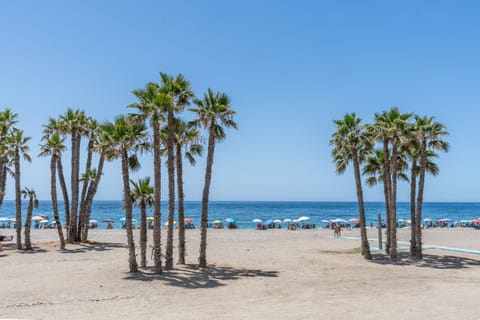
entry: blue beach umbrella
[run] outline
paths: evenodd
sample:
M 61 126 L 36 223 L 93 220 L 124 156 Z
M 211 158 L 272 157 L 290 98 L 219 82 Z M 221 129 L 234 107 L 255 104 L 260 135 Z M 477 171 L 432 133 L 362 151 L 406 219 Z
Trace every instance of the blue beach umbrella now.
M 270 219 L 270 220 L 265 221 L 264 223 L 265 225 L 269 225 L 273 224 L 273 220 Z
M 235 223 L 236 222 L 235 219 L 229 218 L 225 219 L 225 222 L 230 223 Z

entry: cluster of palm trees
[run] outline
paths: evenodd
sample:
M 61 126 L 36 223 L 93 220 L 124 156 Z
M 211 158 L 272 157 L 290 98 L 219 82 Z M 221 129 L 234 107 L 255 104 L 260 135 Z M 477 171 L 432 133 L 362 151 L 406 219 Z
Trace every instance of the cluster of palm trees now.
M 449 145 L 443 138 L 448 135 L 445 125 L 435 121 L 433 117 L 421 116 L 410 113 L 401 113 L 396 106 L 389 110 L 375 114 L 374 123 L 370 124 L 362 124 L 362 120 L 353 113 L 344 114 L 343 119 L 333 121 L 336 127 L 331 139 L 332 155 L 337 173 L 342 174 L 351 163 L 353 165 L 360 219 L 362 255 L 367 259 L 372 258 L 367 237 L 365 212 L 363 196 L 362 175 L 366 177 L 366 183 L 371 186 L 379 183 L 383 184 L 386 213 L 387 236 L 385 249 L 391 260 L 395 262 L 398 258 L 396 229 L 397 213 L 397 186 L 399 180 L 410 182 L 411 240 L 410 253 L 418 259 L 422 259 L 422 231 L 421 227 L 423 198 L 425 183 L 425 176 L 427 172 L 436 175 L 439 171 L 438 167 L 432 160 L 438 156 L 437 151 L 448 151 Z
M 204 129 L 208 135 L 208 146 L 205 181 L 202 199 L 201 236 L 199 259 L 199 267 L 207 267 L 206 257 L 208 209 L 209 195 L 215 147 L 215 143 L 225 138 L 225 128 L 237 128 L 229 97 L 224 93 L 209 89 L 203 98 L 195 98 L 190 82 L 183 75 L 171 76 L 160 72 L 160 83 L 150 82 L 146 84 L 145 88 L 132 91 L 138 101 L 128 106 L 136 111 L 126 116 L 117 117 L 114 122 L 106 125 L 107 157 L 108 159 L 121 158 L 124 189 L 124 205 L 126 212 L 126 223 L 129 251 L 129 265 L 131 273 L 138 270 L 136 259 L 132 228 L 132 202 L 138 203 L 142 215 L 140 228 L 141 266 L 146 267 L 146 206 L 152 203 L 154 208 L 153 225 L 153 249 L 154 269 L 157 274 L 162 273 L 161 227 L 160 197 L 161 193 L 161 157 L 167 156 L 168 200 L 167 239 L 165 249 L 165 270 L 173 269 L 173 249 L 175 205 L 177 199 L 179 224 L 178 235 L 178 264 L 185 264 L 185 235 L 184 212 L 183 171 L 183 158 L 187 158 L 192 165 L 196 163 L 195 157 L 201 155 L 203 149 L 200 129 Z M 135 153 L 142 150 L 153 150 L 154 186 L 150 186 L 150 178 L 141 179 L 136 182 L 130 180 L 129 170 L 139 168 Z M 197 107 L 188 109 L 197 117 L 187 123 L 178 116 L 192 103 Z M 130 185 L 134 186 L 132 191 Z

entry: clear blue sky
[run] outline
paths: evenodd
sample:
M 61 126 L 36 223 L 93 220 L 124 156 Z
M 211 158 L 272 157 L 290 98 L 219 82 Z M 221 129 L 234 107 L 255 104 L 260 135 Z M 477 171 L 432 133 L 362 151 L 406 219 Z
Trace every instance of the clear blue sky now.
M 396 105 L 403 111 L 436 116 L 450 131 L 451 153 L 443 154 L 438 162 L 441 170 L 440 176 L 427 179 L 426 201 L 480 201 L 478 160 L 480 152 L 478 139 L 480 95 L 480 2 L 471 1 L 229 1 L 172 1 L 91 1 L 0 1 L 0 108 L 9 107 L 19 114 L 19 125 L 33 138 L 31 146 L 34 162 L 24 165 L 22 184 L 36 189 L 41 199 L 49 199 L 49 160 L 36 158 L 42 127 L 49 117 L 61 115 L 68 107 L 79 108 L 101 121 L 110 120 L 116 115 L 127 111 L 125 106 L 134 101 L 131 90 L 142 87 L 148 81 L 158 81 L 160 70 L 172 74 L 182 73 L 192 82 L 195 93 L 200 96 L 209 87 L 227 92 L 231 96 L 240 130 L 228 132 L 228 138 L 217 147 L 211 196 L 213 200 L 355 200 L 353 172 L 337 177 L 331 160 L 328 142 L 333 129 L 332 120 L 354 111 L 369 122 L 376 113 Z M 121 179 L 119 163 L 108 164 L 96 199 L 122 199 Z M 199 200 L 203 185 L 204 159 L 194 168 L 187 168 L 185 182 L 187 200 Z M 365 189 L 366 200 L 382 200 L 381 188 Z M 137 176 L 152 175 L 150 160 Z M 401 185 L 399 200 L 408 200 L 408 189 Z M 9 183 L 7 198 L 13 199 L 13 184 Z

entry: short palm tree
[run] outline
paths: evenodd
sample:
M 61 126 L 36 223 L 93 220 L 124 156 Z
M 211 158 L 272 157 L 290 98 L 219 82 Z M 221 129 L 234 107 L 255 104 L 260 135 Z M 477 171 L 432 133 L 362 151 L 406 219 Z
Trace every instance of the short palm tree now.
M 58 133 L 54 133 L 46 135 L 41 139 L 46 142 L 41 146 L 41 152 L 38 156 L 51 156 L 50 166 L 51 174 L 51 194 L 52 206 L 54 218 L 59 236 L 60 242 L 60 248 L 63 249 L 65 248 L 65 241 L 59 214 L 56 184 L 56 179 L 58 159 L 62 153 L 65 148 L 64 142 L 65 138 L 61 137 Z
M 207 264 L 206 256 L 207 240 L 208 207 L 209 199 L 209 193 L 211 181 L 215 147 L 217 141 L 222 141 L 226 138 L 225 128 L 232 128 L 237 129 L 237 124 L 234 120 L 235 111 L 231 107 L 231 101 L 227 94 L 220 92 L 214 92 L 210 87 L 202 99 L 194 98 L 194 102 L 197 108 L 189 109 L 198 115 L 196 123 L 207 130 L 208 134 L 208 143 L 207 160 L 205 174 L 205 180 L 202 198 L 201 231 L 201 236 L 199 260 L 199 267 L 205 268 Z
M 131 196 L 129 172 L 132 167 L 138 168 L 138 162 L 136 156 L 136 151 L 141 151 L 149 147 L 146 141 L 147 134 L 145 126 L 136 122 L 129 118 L 124 116 L 118 116 L 113 123 L 108 123 L 104 125 L 104 148 L 106 149 L 107 159 L 111 160 L 121 158 L 124 193 L 123 207 L 125 211 L 127 239 L 129 251 L 129 266 L 130 272 L 136 272 L 138 269 L 135 252 L 135 245 L 133 237 L 132 216 L 132 201 Z
M 39 202 L 37 198 L 36 193 L 33 189 L 25 188 L 21 191 L 25 199 L 29 199 L 29 203 L 27 211 L 25 226 L 24 235 L 25 233 L 25 250 L 33 250 L 31 242 L 30 232 L 31 230 L 31 222 L 32 218 L 33 208 L 38 208 Z
M 361 119 L 356 116 L 355 113 L 345 114 L 343 119 L 334 121 L 337 130 L 333 133 L 330 145 L 333 146 L 332 153 L 333 160 L 336 166 L 336 170 L 338 174 L 343 174 L 350 163 L 353 165 L 359 211 L 361 234 L 361 240 L 362 254 L 366 260 L 371 260 L 371 255 L 366 230 L 366 221 L 363 196 L 360 168 L 360 164 L 364 162 L 366 155 L 371 151 L 372 145 L 372 141 L 361 124 Z
M 132 186 L 131 193 L 131 197 L 133 202 L 140 208 L 141 214 L 140 237 L 141 259 L 141 267 L 146 268 L 147 237 L 147 206 L 152 206 L 154 203 L 154 188 L 150 184 L 150 177 L 146 177 L 145 179 L 140 179 L 136 182 L 132 180 L 130 180 Z

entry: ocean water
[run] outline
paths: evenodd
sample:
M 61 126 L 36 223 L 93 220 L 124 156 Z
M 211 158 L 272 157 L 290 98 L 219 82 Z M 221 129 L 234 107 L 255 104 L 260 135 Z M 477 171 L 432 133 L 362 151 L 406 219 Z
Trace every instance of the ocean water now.
M 209 204 L 209 221 L 220 220 L 231 218 L 235 219 L 240 228 L 256 228 L 256 224 L 252 222 L 253 218 L 265 220 L 272 219 L 294 219 L 304 216 L 310 217 L 309 223 L 313 223 L 319 226 L 325 225 L 320 221 L 339 218 L 346 219 L 358 217 L 358 207 L 356 202 L 309 202 L 231 201 L 214 201 Z M 446 203 L 430 202 L 424 204 L 423 217 L 435 220 L 446 218 L 457 220 L 469 220 L 480 217 L 480 203 Z M 95 201 L 93 207 L 91 218 L 99 221 L 99 228 L 106 228 L 106 224 L 101 222 L 105 219 L 114 219 L 113 228 L 121 228 L 120 219 L 124 217 L 121 201 Z M 382 219 L 385 220 L 385 207 L 383 202 L 366 202 L 366 209 L 367 224 L 376 223 L 378 214 L 382 214 Z M 185 205 L 185 216 L 193 219 L 198 228 L 201 212 L 201 201 L 187 201 Z M 15 201 L 5 201 L 0 211 L 0 217 L 15 217 Z M 34 210 L 33 215 L 47 214 L 52 221 L 53 217 L 50 201 L 40 201 L 40 206 Z M 398 203 L 397 210 L 398 219 L 409 219 L 409 203 Z M 168 213 L 167 204 L 162 202 L 162 222 L 166 221 Z M 133 217 L 140 221 L 140 213 L 138 208 L 134 207 Z M 62 223 L 64 222 L 63 203 L 59 202 Z M 24 217 L 28 203 L 23 201 L 22 206 Z M 153 216 L 153 209 L 149 208 L 147 212 L 147 216 Z

